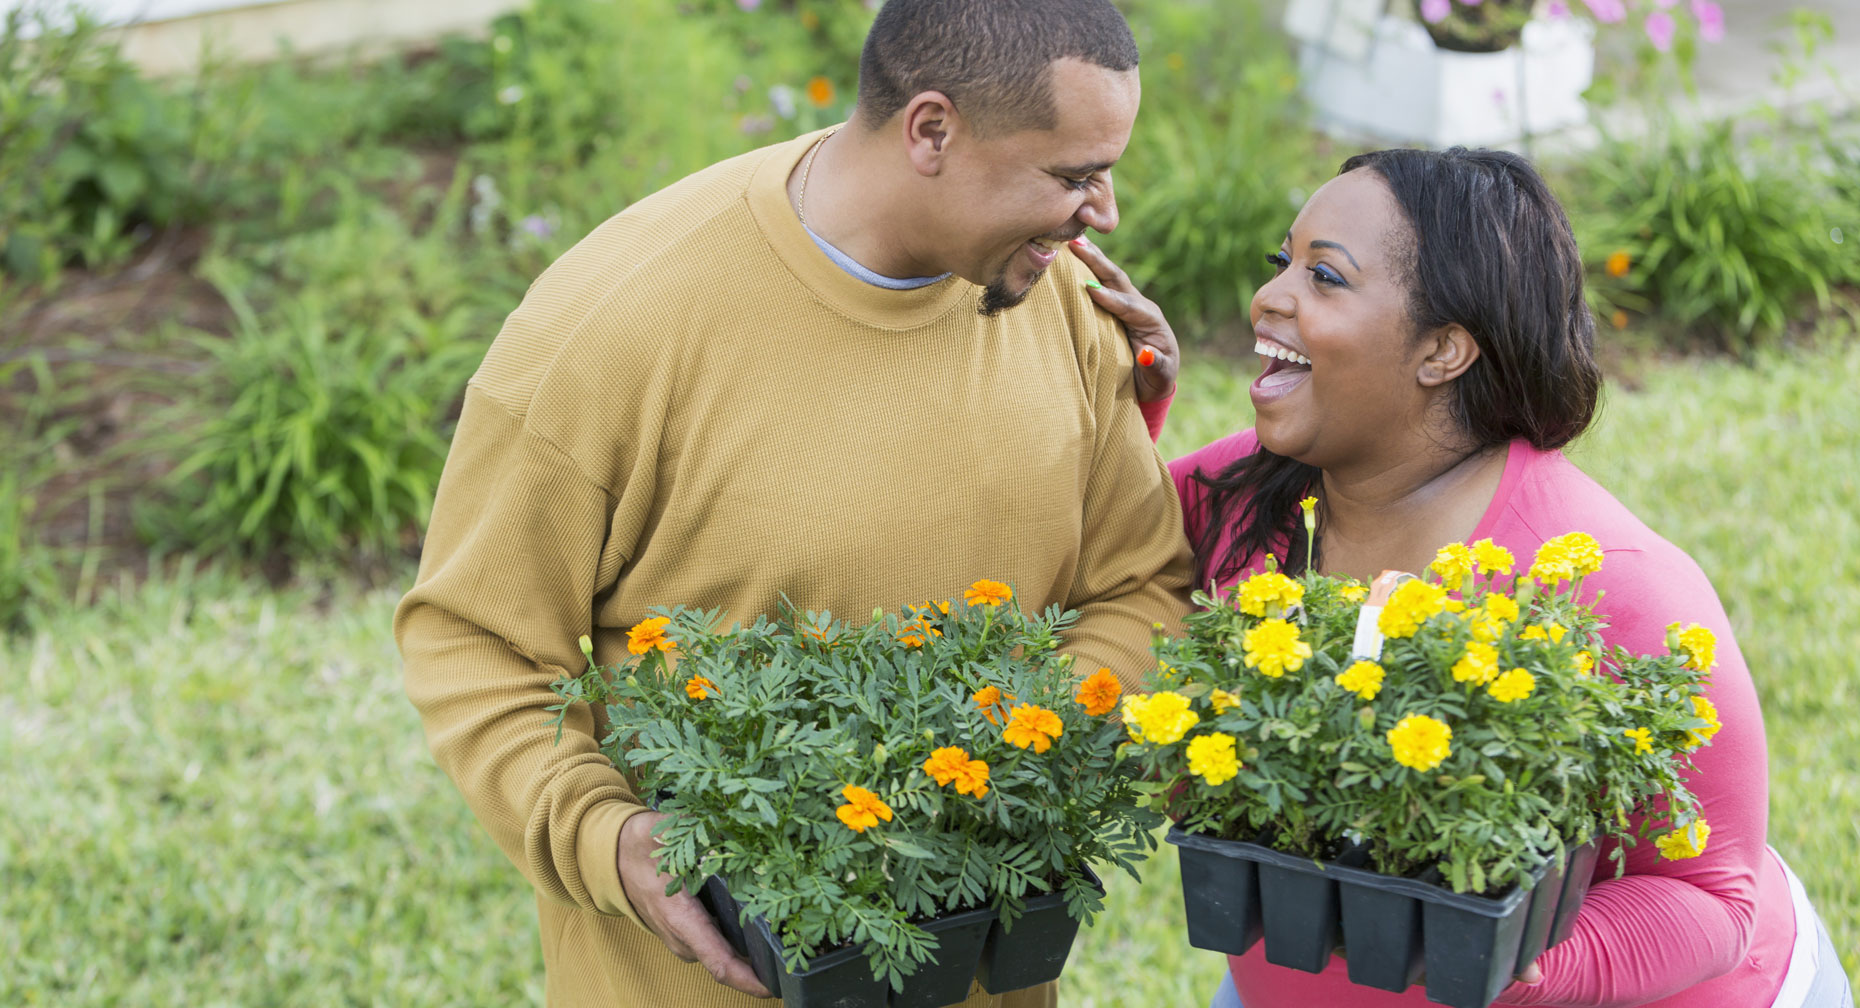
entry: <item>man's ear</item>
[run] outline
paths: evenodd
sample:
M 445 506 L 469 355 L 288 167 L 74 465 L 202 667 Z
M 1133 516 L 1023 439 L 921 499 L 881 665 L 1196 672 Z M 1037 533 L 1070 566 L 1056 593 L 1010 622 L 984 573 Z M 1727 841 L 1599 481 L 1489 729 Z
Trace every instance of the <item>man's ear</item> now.
M 952 138 L 961 128 L 960 117 L 951 101 L 941 92 L 927 91 L 914 96 L 903 109 L 901 117 L 909 160 L 918 174 L 928 177 L 937 175 L 942 171 L 949 153 Z
M 1477 343 L 1468 330 L 1455 322 L 1441 327 L 1423 339 L 1428 351 L 1417 371 L 1417 382 L 1426 388 L 1443 385 L 1459 377 L 1480 357 L 1481 353 Z

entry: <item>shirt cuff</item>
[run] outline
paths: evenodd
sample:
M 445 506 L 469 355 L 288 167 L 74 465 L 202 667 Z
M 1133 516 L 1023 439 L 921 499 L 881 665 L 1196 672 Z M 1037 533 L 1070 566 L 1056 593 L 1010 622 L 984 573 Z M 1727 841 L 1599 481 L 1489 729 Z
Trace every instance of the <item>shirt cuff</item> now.
M 644 806 L 613 800 L 596 804 L 582 817 L 577 834 L 577 860 L 582 881 L 596 910 L 603 914 L 621 916 L 644 926 L 627 898 L 618 871 L 618 842 L 622 827 L 632 816 L 649 810 Z
M 1155 401 L 1139 401 L 1138 406 L 1152 442 L 1158 440 L 1164 428 L 1167 416 L 1175 393 L 1171 391 L 1169 395 Z

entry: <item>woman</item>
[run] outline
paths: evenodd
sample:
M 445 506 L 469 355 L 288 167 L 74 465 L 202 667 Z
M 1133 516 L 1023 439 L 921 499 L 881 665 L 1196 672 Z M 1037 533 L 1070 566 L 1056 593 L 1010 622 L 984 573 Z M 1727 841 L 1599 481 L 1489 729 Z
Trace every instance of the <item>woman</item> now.
M 1259 570 L 1268 552 L 1294 573 L 1308 566 L 1369 581 L 1382 570 L 1422 571 L 1442 544 L 1489 538 L 1525 558 L 1552 535 L 1584 530 L 1601 542 L 1607 559 L 1584 593 L 1605 592 L 1606 641 L 1638 653 L 1662 653 L 1667 624 L 1683 620 L 1710 626 L 1720 643 L 1708 695 L 1724 723 L 1711 745 L 1698 751 L 1692 784 L 1711 830 L 1704 854 L 1664 861 L 1650 842 L 1629 848 L 1623 878 L 1605 856 L 1571 938 L 1547 952 L 1498 998 L 1506 1005 L 1685 1005 L 1692 1008 L 1853 1004 L 1840 962 L 1799 885 L 1765 842 L 1767 803 L 1763 724 L 1748 672 L 1712 586 L 1691 558 L 1655 534 L 1559 453 L 1594 415 L 1601 384 L 1576 244 L 1560 206 L 1527 161 L 1506 152 L 1389 150 L 1355 157 L 1303 207 L 1273 261 L 1280 271 L 1252 299 L 1255 348 L 1266 363 L 1250 390 L 1257 424 L 1171 464 L 1203 580 L 1224 587 Z M 1272 966 L 1259 947 L 1231 960 L 1231 977 L 1216 1006 L 1426 1005 L 1420 986 L 1398 994 L 1349 985 L 1340 960 L 1318 975 Z M 1173 343 L 1161 315 L 1095 249 L 1078 253 L 1108 285 L 1099 302 L 1126 321 L 1136 342 Z M 1310 494 L 1319 499 L 1319 539 L 1306 557 L 1297 501 Z

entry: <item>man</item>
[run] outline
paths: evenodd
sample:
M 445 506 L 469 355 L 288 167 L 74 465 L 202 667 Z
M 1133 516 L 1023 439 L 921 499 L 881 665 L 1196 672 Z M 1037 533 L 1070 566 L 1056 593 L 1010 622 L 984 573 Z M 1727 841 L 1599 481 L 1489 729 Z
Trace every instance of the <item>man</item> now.
M 1127 308 L 1140 297 L 1094 248 L 1077 249 L 1110 284 L 1088 292 L 1089 273 L 1062 246 L 1118 222 L 1111 177 L 1138 110 L 1137 51 L 1122 17 L 1104 0 L 890 0 L 878 15 L 862 54 L 858 106 L 850 124 L 720 162 L 646 199 L 605 223 L 543 274 L 508 321 L 472 382 L 433 513 L 418 581 L 396 613 L 408 685 L 435 753 L 487 829 L 536 888 L 551 1005 L 729 1006 L 767 994 L 687 892 L 668 897 L 651 858 L 653 814 L 596 748 L 603 729 L 586 708 L 572 711 L 559 744 L 549 723 L 550 681 L 583 665 L 576 638 L 591 633 L 601 662 L 623 655 L 625 630 L 661 603 L 724 609 L 725 621 L 749 621 L 787 596 L 802 608 L 854 614 L 944 596 L 981 577 L 1008 582 L 1031 610 L 1057 603 L 1082 611 L 1068 646 L 1085 669 L 1108 665 L 1132 682 L 1147 668 L 1150 626 L 1182 614 L 1191 567 L 1171 483 L 1147 438 L 1132 386 L 1130 347 L 1101 304 Z M 977 991 L 969 1005 L 1050 1005 L 1050 988 L 992 998 Z M 1159 316 L 1149 341 L 1172 379 L 1174 344 Z

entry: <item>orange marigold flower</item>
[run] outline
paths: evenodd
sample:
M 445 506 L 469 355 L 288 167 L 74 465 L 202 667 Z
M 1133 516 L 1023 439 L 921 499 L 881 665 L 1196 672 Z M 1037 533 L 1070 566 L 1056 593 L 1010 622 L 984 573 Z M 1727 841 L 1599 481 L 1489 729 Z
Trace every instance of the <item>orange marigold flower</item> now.
M 1628 327 L 1629 321 L 1629 317 L 1625 311 L 1617 309 L 1612 314 L 1610 320 L 1613 327 L 1617 329 L 1624 329 Z
M 1049 710 L 1031 704 L 1018 704 L 1010 713 L 1009 722 L 1003 732 L 1004 740 L 1020 748 L 1032 747 L 1036 753 L 1045 753 L 1050 747 L 1052 741 L 1062 733 L 1063 725 L 1058 715 Z
M 1610 277 L 1617 278 L 1623 277 L 1629 272 L 1631 265 L 1631 259 L 1627 251 L 1619 249 L 1608 255 L 1605 264 L 1605 270 Z
M 1103 667 L 1080 684 L 1076 699 L 1090 716 L 1101 716 L 1115 709 L 1121 695 L 1121 684 L 1107 667 Z
M 686 682 L 684 688 L 687 695 L 693 700 L 705 700 L 712 692 L 720 695 L 720 691 L 714 682 L 703 676 L 695 676 Z
M 942 632 L 922 616 L 900 626 L 896 638 L 901 645 L 914 648 L 921 648 L 927 643 L 929 638 L 935 636 L 942 636 Z
M 973 583 L 964 593 L 964 601 L 972 606 L 981 605 L 998 606 L 1012 598 L 1012 590 L 1005 583 L 984 579 Z
M 670 621 L 668 617 L 654 617 L 642 621 L 628 630 L 628 651 L 635 655 L 643 655 L 655 647 L 662 651 L 671 651 L 675 643 L 663 632 Z
M 851 830 L 859 832 L 876 825 L 881 819 L 888 822 L 893 818 L 892 809 L 869 790 L 855 786 L 846 786 L 842 793 L 848 803 L 836 809 L 836 817 Z
M 834 98 L 835 90 L 832 83 L 823 76 L 815 76 L 809 80 L 806 86 L 806 92 L 809 100 L 814 106 L 823 108 L 831 104 Z
M 997 687 L 988 686 L 972 695 L 972 699 L 978 709 L 980 709 L 991 724 L 999 724 L 998 714 L 1007 702 L 1011 702 L 1018 699 L 1011 695 L 1005 697 Z
M 935 749 L 923 765 L 924 771 L 940 785 L 947 786 L 953 783 L 959 794 L 971 794 L 979 798 L 986 794 L 988 789 L 989 768 L 984 761 L 972 759 L 966 751 L 959 747 L 944 747 Z
M 946 600 L 928 601 L 910 607 L 914 615 L 921 617 L 937 615 L 948 615 L 951 604 Z

